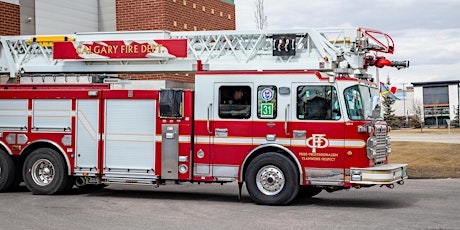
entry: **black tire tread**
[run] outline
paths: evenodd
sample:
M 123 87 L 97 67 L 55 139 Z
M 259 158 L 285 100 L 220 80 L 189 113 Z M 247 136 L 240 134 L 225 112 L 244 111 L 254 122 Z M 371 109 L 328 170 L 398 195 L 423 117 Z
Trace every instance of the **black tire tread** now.
M 296 168 L 294 164 L 290 159 L 283 155 L 276 153 L 269 152 L 258 156 L 252 160 L 247 169 L 245 174 L 246 186 L 249 193 L 254 202 L 258 204 L 269 205 L 285 205 L 289 203 L 296 197 L 299 190 L 299 176 Z M 256 184 L 255 179 L 256 175 L 260 168 L 267 165 L 273 165 L 277 166 L 281 171 L 282 169 L 285 179 L 285 185 L 282 191 L 276 195 L 270 196 L 266 195 L 259 191 Z
M 14 187 L 15 187 L 15 183 L 17 180 L 18 176 L 16 175 L 17 173 L 16 165 L 13 159 L 4 151 L 0 149 L 0 166 L 1 170 L 0 181 L 0 192 L 8 191 Z

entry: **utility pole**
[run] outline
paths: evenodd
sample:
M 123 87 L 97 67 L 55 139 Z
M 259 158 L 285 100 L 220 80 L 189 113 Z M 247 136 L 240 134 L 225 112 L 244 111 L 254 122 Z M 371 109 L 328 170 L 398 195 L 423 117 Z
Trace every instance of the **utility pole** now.
M 406 105 L 405 101 L 406 101 L 405 84 L 407 83 L 402 83 L 403 87 L 403 104 L 404 112 L 405 122 L 405 126 L 409 125 L 408 124 L 408 119 L 406 111 Z

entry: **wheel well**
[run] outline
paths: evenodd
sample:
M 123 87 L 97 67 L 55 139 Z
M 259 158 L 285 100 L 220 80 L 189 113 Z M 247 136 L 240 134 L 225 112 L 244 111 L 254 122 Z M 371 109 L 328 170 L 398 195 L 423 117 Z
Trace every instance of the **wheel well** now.
M 11 153 L 5 146 L 1 141 L 0 143 L 0 150 L 2 150 L 8 155 L 12 154 Z
M 20 158 L 24 160 L 31 154 L 34 150 L 42 148 L 47 148 L 52 149 L 62 156 L 64 159 L 66 163 L 67 170 L 69 176 L 71 173 L 70 168 L 70 164 L 69 160 L 63 150 L 56 145 L 52 143 L 48 142 L 43 142 L 39 141 L 41 142 L 36 142 L 29 145 L 21 152 Z
M 296 170 L 299 176 L 300 181 L 299 182 L 301 185 L 303 180 L 302 177 L 303 174 L 301 170 L 299 170 L 300 166 L 298 161 L 295 159 L 293 154 L 286 149 L 283 149 L 283 147 L 277 146 L 265 146 L 267 147 L 262 147 L 254 151 L 245 159 L 243 167 L 240 176 L 241 174 L 241 181 L 245 181 L 245 175 L 247 168 L 249 165 L 256 157 L 265 153 L 272 152 L 280 154 L 286 157 L 296 165 Z
M 0 144 L 0 150 L 4 151 L 6 154 L 7 155 L 11 157 L 14 161 L 17 167 L 21 167 L 22 169 L 22 165 L 24 161 L 24 158 L 20 155 L 12 155 L 12 154 L 6 146 L 1 143 Z

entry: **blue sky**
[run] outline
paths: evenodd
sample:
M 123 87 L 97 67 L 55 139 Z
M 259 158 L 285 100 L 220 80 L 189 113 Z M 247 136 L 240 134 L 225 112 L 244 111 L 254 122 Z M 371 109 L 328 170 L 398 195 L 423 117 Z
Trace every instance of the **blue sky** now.
M 306 0 L 265 0 L 265 14 L 268 19 L 267 29 L 312 28 L 335 27 L 361 27 L 379 30 L 388 34 L 392 37 L 395 43 L 395 53 L 391 55 L 385 55 L 388 59 L 397 61 L 410 60 L 410 68 L 398 70 L 388 67 L 379 70 L 381 81 L 389 74 L 392 84 L 401 89 L 403 83 L 433 81 L 460 80 L 460 18 L 459 14 L 460 0 L 355 0 L 351 1 L 335 0 L 310 1 Z M 255 30 L 256 26 L 254 14 L 255 6 L 255 0 L 235 0 L 237 28 L 239 30 Z M 370 68 L 369 73 L 375 74 L 375 70 Z

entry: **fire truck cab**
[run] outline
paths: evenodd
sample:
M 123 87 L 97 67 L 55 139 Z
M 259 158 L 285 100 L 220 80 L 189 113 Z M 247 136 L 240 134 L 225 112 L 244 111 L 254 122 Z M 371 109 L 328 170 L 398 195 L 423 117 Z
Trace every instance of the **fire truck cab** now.
M 285 196 L 285 202 L 296 196 L 299 184 L 303 192 L 320 191 L 324 189 L 331 191 L 352 187 L 360 187 L 378 184 L 391 184 L 402 181 L 406 176 L 406 164 L 388 164 L 390 149 L 389 129 L 380 118 L 379 103 L 379 89 L 375 83 L 355 79 L 330 77 L 314 71 L 304 71 L 274 72 L 240 72 L 200 73 L 196 78 L 196 87 L 208 89 L 195 92 L 195 114 L 196 126 L 202 129 L 195 129 L 195 174 L 202 174 L 203 179 L 208 178 L 219 181 L 232 180 L 245 181 L 247 188 L 253 199 L 260 203 L 266 203 L 266 196 Z M 229 103 L 226 99 L 236 91 L 242 91 L 243 95 L 238 104 Z

